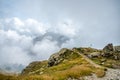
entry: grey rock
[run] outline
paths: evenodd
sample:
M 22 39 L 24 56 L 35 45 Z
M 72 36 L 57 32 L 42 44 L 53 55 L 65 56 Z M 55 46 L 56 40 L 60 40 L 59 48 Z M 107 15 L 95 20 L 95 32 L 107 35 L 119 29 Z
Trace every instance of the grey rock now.
M 99 61 L 104 62 L 106 61 L 106 59 L 102 59 Z
M 90 58 L 100 57 L 101 55 L 101 53 L 99 52 L 95 52 L 91 53 L 87 56 Z
M 112 47 L 114 48 L 114 59 L 119 60 L 120 60 L 120 46 L 116 46 Z
M 116 60 L 120 60 L 120 53 L 114 53 L 114 59 Z
M 107 44 L 103 49 L 103 54 L 101 54 L 105 57 L 109 57 L 113 55 L 113 50 L 114 52 L 113 45 L 112 43 L 109 44 Z
M 58 52 L 50 56 L 50 58 L 48 60 L 48 67 L 56 65 L 63 61 L 66 57 L 67 56 L 71 54 L 72 52 L 73 51 L 66 48 L 61 49 L 59 52 Z
M 120 46 L 115 46 L 113 47 L 115 52 L 119 52 L 120 54 Z

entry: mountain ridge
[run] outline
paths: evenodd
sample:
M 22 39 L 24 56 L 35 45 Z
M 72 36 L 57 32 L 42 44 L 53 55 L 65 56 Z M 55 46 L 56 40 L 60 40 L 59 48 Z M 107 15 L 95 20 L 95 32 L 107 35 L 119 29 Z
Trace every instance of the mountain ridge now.
M 40 61 L 35 61 L 30 63 L 26 68 L 22 70 L 22 73 L 18 76 L 14 77 L 14 80 L 24 80 L 28 79 L 35 80 L 75 80 L 91 80 L 89 79 L 96 80 L 114 79 L 116 75 L 114 74 L 112 75 L 108 73 L 111 72 L 113 73 L 116 72 L 120 75 L 120 73 L 115 70 L 116 69 L 118 69 L 119 72 L 120 66 L 120 46 L 113 46 L 113 44 L 109 43 L 111 44 L 107 44 L 102 50 L 88 47 L 82 47 L 70 49 L 64 48 L 60 50 L 60 51 L 53 54 L 52 54 L 48 60 Z M 119 80 L 120 77 L 116 78 Z M 89 77 L 90 75 L 90 79 Z M 111 76 L 113 77 L 110 77 Z

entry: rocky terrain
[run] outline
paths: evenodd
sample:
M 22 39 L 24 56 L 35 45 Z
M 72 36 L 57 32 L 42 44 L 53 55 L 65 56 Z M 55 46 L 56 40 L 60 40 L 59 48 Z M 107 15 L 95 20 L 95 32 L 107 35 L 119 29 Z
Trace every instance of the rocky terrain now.
M 46 80 L 120 80 L 120 46 L 113 46 L 113 44 L 111 43 L 109 44 L 108 44 L 102 49 L 101 50 L 88 47 L 82 47 L 70 49 L 64 48 L 50 56 L 51 57 L 47 60 L 43 61 L 38 61 L 32 62 L 24 69 L 20 75 L 16 76 L 12 76 L 7 78 L 10 80 Z M 4 77 L 1 78 L 5 80 L 7 80 L 8 79 L 4 79 Z
M 81 79 L 88 80 L 120 80 L 120 70 L 118 69 L 111 69 L 107 68 L 107 70 L 105 76 L 101 78 L 99 78 L 94 74 L 91 76 L 86 76 Z

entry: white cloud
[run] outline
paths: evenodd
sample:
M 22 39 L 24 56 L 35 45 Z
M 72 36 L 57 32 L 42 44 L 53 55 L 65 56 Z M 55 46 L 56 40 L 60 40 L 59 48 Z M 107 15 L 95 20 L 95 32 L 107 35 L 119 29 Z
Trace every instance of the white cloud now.
M 24 24 L 19 18 L 15 17 L 11 19 L 5 19 L 7 20 L 5 21 L 9 23 L 13 21 L 13 23 L 15 26 L 16 27 L 19 29 L 18 27 L 20 27 L 24 26 Z
M 23 20 L 23 21 L 16 17 L 15 18 L 3 19 L 1 19 L 0 26 L 1 26 L 0 31 L 0 65 L 9 64 L 21 64 L 25 65 L 30 63 L 31 61 L 38 60 L 48 59 L 50 55 L 58 50 L 60 48 L 57 45 L 56 41 L 51 41 L 51 39 L 47 37 L 40 42 L 40 41 L 34 44 L 33 41 L 34 38 L 38 36 L 36 35 L 42 35 L 46 33 L 46 30 L 48 30 L 48 27 L 43 25 L 44 24 L 37 21 L 38 20 L 31 19 Z
M 40 35 L 41 34 L 45 34 L 47 29 L 48 28 L 41 23 L 33 19 L 27 19 L 25 22 L 25 26 L 28 26 L 29 29 L 32 34 L 39 34 Z M 33 32 L 34 32 L 35 33 L 33 33 Z
M 35 53 L 40 59 L 48 59 L 50 55 L 54 53 L 59 50 L 59 47 L 58 47 L 56 42 L 55 41 L 51 41 L 47 39 L 43 39 L 42 41 L 37 43 L 38 44 L 35 44 L 32 50 L 34 54 Z
M 0 63 L 4 65 L 5 64 L 20 64 L 24 65 L 28 64 L 31 60 L 29 56 L 27 55 L 25 51 L 23 51 L 21 47 L 17 46 L 2 46 L 4 47 L 0 49 L 1 53 L 0 55 L 1 59 L 0 58 Z
M 21 35 L 16 32 L 17 31 L 10 30 L 6 31 L 2 30 L 0 30 L 0 45 L 1 47 L 5 45 L 15 46 L 18 45 L 16 46 L 21 46 L 22 48 L 26 46 L 30 46 L 30 42 L 32 45 L 32 37 L 24 35 Z M 25 45 L 26 44 L 28 45 Z
M 21 34 L 27 35 L 25 34 L 34 36 L 37 35 L 42 35 L 46 33 L 46 30 L 49 28 L 46 26 L 44 26 L 44 24 L 40 22 L 39 22 L 36 20 L 32 19 L 20 20 L 19 18 L 16 17 L 12 18 L 1 19 L 0 22 L 1 20 L 0 25 L 2 30 L 14 30 L 20 33 Z
M 28 49 L 31 45 L 32 41 L 31 38 L 24 35 L 20 35 L 15 31 L 10 30 L 6 31 L 0 30 L 0 63 L 3 64 L 11 63 L 13 64 L 17 63 L 18 64 L 24 64 L 24 65 L 30 61 L 30 57 L 31 56 L 27 55 L 28 51 L 26 51 L 26 47 Z
M 65 19 L 67 20 L 62 20 L 57 23 L 59 24 L 55 24 L 58 26 L 56 27 L 55 25 L 55 28 L 51 28 L 54 30 L 52 30 L 53 32 L 61 34 L 71 38 L 75 36 L 79 30 L 79 29 L 74 23 L 71 19 Z

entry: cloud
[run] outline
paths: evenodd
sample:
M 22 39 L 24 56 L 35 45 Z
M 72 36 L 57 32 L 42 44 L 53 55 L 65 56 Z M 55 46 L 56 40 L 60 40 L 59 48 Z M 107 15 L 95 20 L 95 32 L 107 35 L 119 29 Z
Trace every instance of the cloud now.
M 50 35 L 48 35 L 46 34 L 48 29 L 48 27 L 43 25 L 43 23 L 37 22 L 39 21 L 33 19 L 21 20 L 19 18 L 15 17 L 16 18 L 2 19 L 1 18 L 0 24 L 1 28 L 0 26 L 0 67 L 2 67 L 4 65 L 14 64 L 18 64 L 27 65 L 31 62 L 37 60 L 44 60 L 49 58 L 49 56 L 60 49 L 61 48 L 57 45 L 59 41 L 57 41 L 61 38 L 55 39 L 56 38 L 52 39 L 54 37 L 52 36 L 56 36 L 56 34 L 54 35 L 54 33 Z M 39 36 L 46 36 L 41 39 L 43 40 L 38 40 L 38 41 L 34 43 L 34 39 L 38 37 Z
M 51 32 L 51 30 L 52 29 L 47 26 L 44 26 L 44 24 L 34 19 L 30 19 L 22 20 L 17 17 L 12 17 L 14 18 L 10 18 L 0 19 L 0 53 L 1 51 L 0 58 L 1 56 L 0 60 L 1 64 L 5 64 L 10 63 L 14 64 L 16 63 L 25 65 L 31 61 L 35 60 L 39 60 L 48 59 L 51 54 L 59 50 L 62 44 L 69 40 L 72 37 L 76 34 L 74 26 L 72 25 L 72 21 L 59 23 L 57 26 L 59 27 L 56 29 L 53 28 Z M 70 29 L 67 29 L 68 28 Z M 66 31 L 67 30 L 69 31 Z
M 30 57 L 26 54 L 27 53 L 20 48 L 22 47 L 14 46 L 5 46 L 0 50 L 1 52 L 0 56 L 1 58 L 1 62 L 0 60 L 1 64 L 17 64 L 15 63 L 20 64 L 21 64 L 25 65 L 29 63 L 27 62 L 30 62 Z
M 35 37 L 33 41 L 34 41 L 34 43 L 41 41 L 44 41 L 42 40 L 47 39 L 53 42 L 55 41 L 57 45 L 57 46 L 61 47 L 61 45 L 70 39 L 69 37 L 63 34 L 57 33 L 54 31 L 50 32 L 48 32 L 41 36 L 39 36 Z
M 28 51 L 25 51 L 30 47 L 32 43 L 31 44 L 32 40 L 30 37 L 26 37 L 25 35 L 20 35 L 15 31 L 10 30 L 6 31 L 0 30 L 0 58 L 1 56 L 0 61 L 0 63 L 3 64 L 10 63 L 14 64 L 16 63 L 25 65 L 30 59 L 31 58 L 27 55 Z
M 77 33 L 77 29 L 78 31 L 77 27 L 76 27 L 71 19 L 68 19 L 64 21 L 58 23 L 58 27 L 56 27 L 57 29 L 56 30 L 57 32 L 66 36 L 71 37 L 75 36 Z
M 0 21 L 2 31 L 3 30 L 7 30 L 5 31 L 10 30 L 14 30 L 18 32 L 20 34 L 29 35 L 30 36 L 34 36 L 39 34 L 40 35 L 45 34 L 47 29 L 48 29 L 48 27 L 43 25 L 43 23 L 39 22 L 38 21 L 34 19 L 29 19 L 31 18 L 24 20 L 20 20 L 19 18 L 15 17 L 11 18 L 2 19 L 0 20 L 1 22 Z
M 32 52 L 37 56 L 35 57 L 41 60 L 48 59 L 49 58 L 51 54 L 55 53 L 56 50 L 57 52 L 60 48 L 57 46 L 57 42 L 55 41 L 51 41 L 50 41 L 48 38 L 44 39 L 41 41 L 36 43 L 32 49 Z
M 29 31 L 33 34 L 37 35 L 37 34 L 41 35 L 39 34 L 45 34 L 47 29 L 47 27 L 43 25 L 43 24 L 33 19 L 27 19 L 25 22 L 26 25 L 24 26 L 28 26 Z

